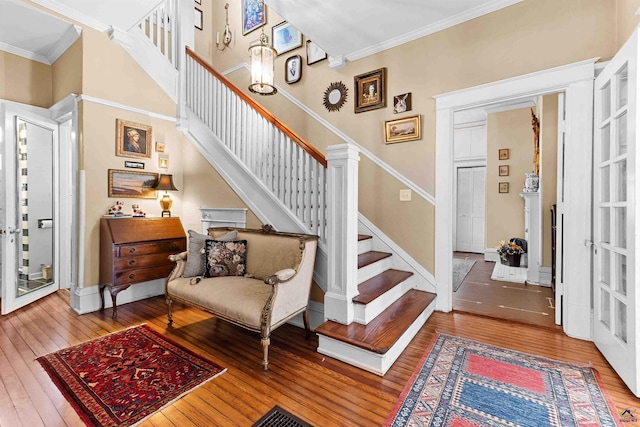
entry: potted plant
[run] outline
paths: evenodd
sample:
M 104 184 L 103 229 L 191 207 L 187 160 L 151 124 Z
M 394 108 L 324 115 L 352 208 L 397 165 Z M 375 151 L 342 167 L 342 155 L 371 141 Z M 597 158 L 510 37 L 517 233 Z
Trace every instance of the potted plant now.
M 522 247 L 514 243 L 503 240 L 498 243 L 497 250 L 501 260 L 501 263 L 506 265 L 520 267 L 520 262 L 521 256 L 524 252 Z

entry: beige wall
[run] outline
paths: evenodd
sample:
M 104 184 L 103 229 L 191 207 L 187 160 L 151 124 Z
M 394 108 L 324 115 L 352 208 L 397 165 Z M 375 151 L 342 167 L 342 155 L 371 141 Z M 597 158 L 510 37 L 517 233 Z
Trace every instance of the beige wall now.
M 52 70 L 51 66 L 35 61 L 32 61 L 16 55 L 9 53 L 0 50 L 0 99 L 3 99 L 26 104 L 47 108 L 52 105 Z
M 524 238 L 524 202 L 519 194 L 523 188 L 525 173 L 533 171 L 533 133 L 531 127 L 531 117 L 529 107 L 487 115 L 487 162 L 486 195 L 486 241 L 487 247 L 497 246 L 499 241 L 517 237 Z M 498 160 L 498 149 L 509 149 L 509 160 Z M 509 165 L 509 176 L 498 176 L 498 165 Z M 509 182 L 509 193 L 498 193 L 499 182 Z
M 640 23 L 640 17 L 634 13 L 640 8 L 640 0 L 615 0 L 617 10 L 615 27 L 616 29 L 616 47 L 619 48 L 624 44 L 638 24 Z
M 557 172 L 557 154 L 558 110 L 558 94 L 543 96 L 542 101 L 539 106 L 542 113 L 539 114 L 541 130 L 540 137 L 540 154 L 541 152 L 540 170 L 542 194 L 542 222 L 543 254 L 542 265 L 549 267 L 551 266 L 551 205 L 556 204 Z
M 52 92 L 53 103 L 58 102 L 70 94 L 82 94 L 82 86 L 83 82 L 82 75 L 83 48 L 82 37 L 80 37 L 52 66 L 53 85 Z

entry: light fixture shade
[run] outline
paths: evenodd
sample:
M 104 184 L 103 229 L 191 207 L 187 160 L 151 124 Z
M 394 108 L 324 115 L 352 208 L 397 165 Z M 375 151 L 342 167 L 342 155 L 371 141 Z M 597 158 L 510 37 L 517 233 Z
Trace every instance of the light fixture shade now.
M 156 190 L 163 190 L 167 191 L 169 190 L 173 191 L 177 191 L 177 188 L 174 187 L 172 175 L 168 174 L 161 174 L 155 187 Z
M 262 95 L 272 95 L 278 92 L 273 84 L 274 80 L 274 60 L 277 53 L 268 43 L 268 37 L 262 32 L 259 42 L 254 43 L 249 47 L 249 51 L 251 72 L 251 83 L 249 86 L 249 91 Z

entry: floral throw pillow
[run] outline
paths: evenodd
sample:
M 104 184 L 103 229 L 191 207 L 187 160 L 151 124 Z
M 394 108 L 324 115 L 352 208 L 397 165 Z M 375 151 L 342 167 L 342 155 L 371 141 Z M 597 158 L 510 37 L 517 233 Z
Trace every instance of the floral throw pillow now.
M 222 241 L 212 240 L 205 241 L 206 267 L 204 274 L 205 277 L 236 276 L 243 276 L 246 272 L 246 262 L 247 240 Z

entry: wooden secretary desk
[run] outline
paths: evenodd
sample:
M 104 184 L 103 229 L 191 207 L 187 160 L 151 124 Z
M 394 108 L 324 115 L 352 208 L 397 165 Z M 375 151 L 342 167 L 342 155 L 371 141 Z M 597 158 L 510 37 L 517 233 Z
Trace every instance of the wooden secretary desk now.
M 156 279 L 167 278 L 176 263 L 168 260 L 169 255 L 181 252 L 186 249 L 186 236 L 179 218 L 136 218 L 128 217 L 124 218 L 113 217 L 100 219 L 100 267 L 99 290 L 101 301 L 101 310 L 104 310 L 104 288 L 108 288 L 111 295 L 113 306 L 112 318 L 116 318 L 117 314 L 116 301 L 117 293 L 135 284 Z

